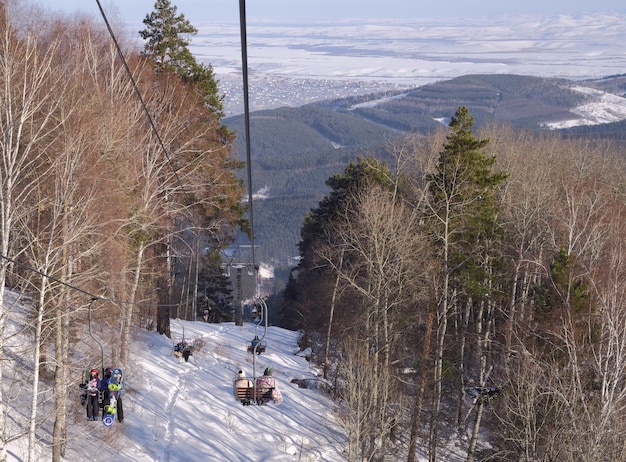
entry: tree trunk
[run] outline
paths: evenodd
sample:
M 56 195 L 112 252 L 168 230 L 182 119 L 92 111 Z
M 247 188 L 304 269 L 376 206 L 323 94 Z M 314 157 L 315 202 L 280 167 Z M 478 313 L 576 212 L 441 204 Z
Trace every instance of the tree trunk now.
M 443 396 L 442 384 L 443 378 L 443 359 L 445 339 L 448 319 L 447 295 L 444 295 L 444 307 L 439 316 L 439 324 L 437 334 L 437 347 L 435 360 L 434 375 L 435 391 L 433 399 L 434 403 L 429 432 L 429 462 L 436 462 L 439 417 L 441 405 L 441 400 Z M 443 289 L 447 292 L 447 286 Z
M 130 334 L 130 327 L 132 323 L 133 309 L 140 281 L 145 246 L 142 242 L 137 250 L 135 265 L 135 272 L 131 289 L 129 296 L 129 303 L 122 307 L 123 318 L 122 316 L 120 351 L 120 360 L 124 365 L 128 358 Z
M 461 331 L 459 353 L 459 393 L 457 419 L 457 425 L 459 434 L 463 434 L 465 432 L 464 425 L 464 413 L 466 396 L 465 387 L 465 378 L 466 372 L 465 357 L 466 345 L 468 341 L 469 328 L 469 324 L 471 313 L 471 299 L 465 301 L 465 309 L 461 321 Z
M 55 320 L 55 328 L 56 332 L 55 341 L 55 355 L 56 363 L 54 379 L 55 418 L 52 435 L 52 458 L 53 462 L 60 462 L 64 456 L 66 443 L 66 400 L 67 388 L 66 365 L 63 357 L 63 353 L 66 343 L 66 324 L 64 315 L 61 307 L 57 307 L 57 312 Z
M 328 379 L 329 352 L 330 348 L 332 327 L 333 323 L 334 313 L 336 303 L 339 284 L 340 278 L 340 272 L 338 272 L 336 278 L 332 294 L 330 310 L 329 321 L 327 332 L 326 344 L 324 358 L 323 375 L 324 379 Z M 342 248 L 338 265 L 338 268 L 342 268 L 343 264 L 343 259 L 345 250 Z
M 426 384 L 426 377 L 428 372 L 432 329 L 434 318 L 434 309 L 432 306 L 429 310 L 422 356 L 422 365 L 420 374 L 419 387 L 411 423 L 411 429 L 408 455 L 407 462 L 415 462 L 416 459 L 417 445 L 419 433 L 419 426 Z
M 47 278 L 42 276 L 39 294 L 37 318 L 35 328 L 33 363 L 33 379 L 32 386 L 31 405 L 29 422 L 28 445 L 28 462 L 35 462 L 36 424 L 38 396 L 39 394 L 39 378 L 41 354 L 41 336 L 42 330 L 44 309 L 46 300 Z M 43 274 L 47 272 L 48 265 L 44 264 L 42 270 Z
M 159 297 L 158 295 L 157 320 L 157 332 L 164 335 L 169 338 L 171 338 L 170 321 L 169 291 L 167 282 L 170 279 L 166 276 L 160 278 L 157 285 Z

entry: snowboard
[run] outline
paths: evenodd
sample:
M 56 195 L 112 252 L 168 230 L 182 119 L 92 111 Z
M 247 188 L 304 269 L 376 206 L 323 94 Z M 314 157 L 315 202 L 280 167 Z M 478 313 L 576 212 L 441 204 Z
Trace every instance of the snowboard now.
M 82 373 L 81 381 L 79 384 L 79 388 L 81 389 L 80 400 L 81 406 L 85 407 L 87 402 L 88 394 L 87 387 L 88 389 L 88 384 L 90 376 L 90 370 L 84 370 Z
M 115 417 L 117 413 L 117 403 L 116 394 L 121 388 L 120 384 L 114 383 L 109 383 L 108 388 L 108 392 L 110 393 L 110 397 L 109 404 L 104 405 L 103 410 L 103 416 L 102 421 L 105 427 L 109 427 L 113 425 L 115 421 Z

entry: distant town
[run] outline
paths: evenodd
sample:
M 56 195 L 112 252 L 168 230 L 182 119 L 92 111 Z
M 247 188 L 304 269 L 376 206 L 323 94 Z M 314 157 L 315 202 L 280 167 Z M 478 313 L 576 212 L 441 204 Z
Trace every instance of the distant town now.
M 298 77 L 294 78 L 263 74 L 251 74 L 249 78 L 249 99 L 250 111 L 256 111 L 281 107 L 296 107 L 317 101 L 361 95 L 384 91 L 399 90 L 424 84 L 424 79 L 412 86 L 395 82 L 383 81 L 365 81 L 345 79 L 319 79 Z M 219 84 L 220 93 L 225 95 L 224 102 L 225 115 L 228 117 L 244 113 L 243 92 L 243 82 L 241 74 L 233 73 L 220 75 L 216 73 Z

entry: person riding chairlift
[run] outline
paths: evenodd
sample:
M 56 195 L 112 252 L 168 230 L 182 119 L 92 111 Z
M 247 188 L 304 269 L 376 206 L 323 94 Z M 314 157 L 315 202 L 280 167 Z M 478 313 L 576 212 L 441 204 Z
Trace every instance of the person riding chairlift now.
M 96 369 L 91 369 L 89 379 L 87 383 L 87 393 L 86 408 L 87 416 L 88 420 L 93 421 L 97 421 L 99 412 L 99 391 L 101 383 L 99 376 L 99 371 Z
M 103 415 L 105 414 L 104 407 L 110 405 L 111 399 L 111 392 L 108 387 L 110 383 L 116 383 L 120 385 L 121 389 L 114 394 L 117 401 L 117 416 L 118 422 L 123 422 L 124 418 L 123 406 L 121 398 L 123 394 L 122 371 L 118 368 L 113 369 L 109 367 L 107 367 L 104 372 L 104 378 L 101 382 L 100 390 L 103 392 Z

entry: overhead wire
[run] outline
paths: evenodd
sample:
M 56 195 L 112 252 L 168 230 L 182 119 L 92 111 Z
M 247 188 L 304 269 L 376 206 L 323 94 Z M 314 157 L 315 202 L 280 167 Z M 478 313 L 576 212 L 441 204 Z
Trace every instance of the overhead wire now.
M 190 197 L 181 180 L 174 165 L 170 154 L 165 145 L 141 93 L 138 86 L 117 39 L 104 10 L 99 0 L 95 0 L 97 4 L 110 36 L 114 44 L 119 57 L 120 58 L 128 76 L 132 86 L 138 98 L 143 111 L 146 116 L 151 129 L 155 135 L 157 141 L 165 156 L 167 161 L 171 167 L 174 175 L 185 196 Z
M 35 268 L 4 255 L 0 253 L 0 258 L 1 258 L 13 264 L 21 267 L 57 283 L 88 296 L 91 300 L 95 300 L 109 302 L 117 304 L 134 305 L 153 304 L 150 302 L 133 302 L 105 297 L 100 295 L 96 295 L 86 290 L 61 280 Z M 176 304 L 157 304 L 158 307 L 176 307 Z
M 254 234 L 253 199 L 252 176 L 251 158 L 250 123 L 249 96 L 248 68 L 247 51 L 247 38 L 246 7 L 245 0 L 239 0 L 240 18 L 240 26 L 242 65 L 243 91 L 245 138 L 246 162 L 247 170 L 248 192 L 248 211 L 250 226 L 251 256 L 252 261 L 255 295 L 258 287 L 258 272 L 256 264 Z
M 100 1 L 96 0 L 100 12 L 109 34 L 116 49 L 118 55 L 122 63 L 147 119 L 150 127 L 155 136 L 160 147 L 166 159 L 172 170 L 174 176 L 185 197 L 186 197 L 191 205 L 192 197 L 185 187 L 172 160 L 170 153 L 166 147 L 147 106 L 122 50 Z M 163 305 L 159 304 L 160 307 L 171 306 L 178 306 L 176 305 Z
M 82 293 L 90 297 L 91 299 L 104 300 L 102 297 L 93 294 L 85 290 L 73 285 L 63 281 L 55 277 L 45 273 L 37 269 L 4 255 L 0 254 L 0 258 L 1 258 L 16 265 L 28 270 L 48 279 L 64 286 Z M 110 301 L 115 301 L 113 300 L 107 300 Z

